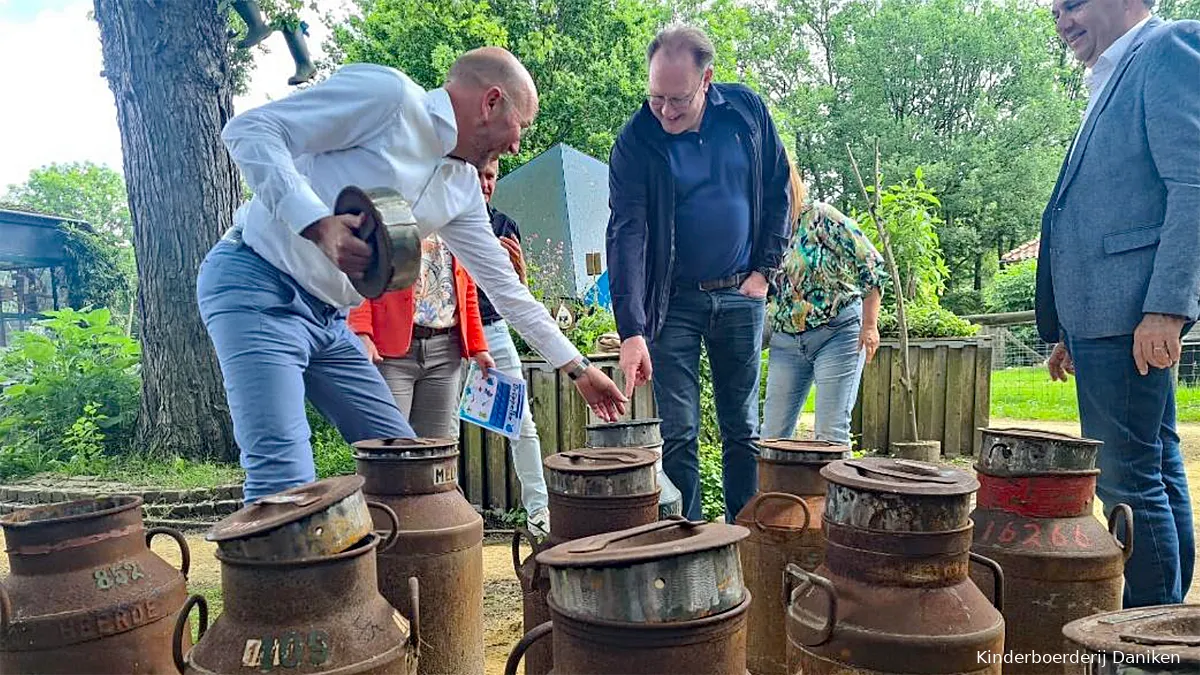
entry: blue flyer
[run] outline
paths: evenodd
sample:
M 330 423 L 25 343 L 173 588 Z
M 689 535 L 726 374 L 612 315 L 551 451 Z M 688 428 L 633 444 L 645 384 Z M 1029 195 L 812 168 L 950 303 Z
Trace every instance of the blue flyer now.
M 459 407 L 460 419 L 515 440 L 519 438 L 526 396 L 526 384 L 524 379 L 514 378 L 495 369 L 490 369 L 485 373 L 481 372 L 476 362 L 471 361 Z

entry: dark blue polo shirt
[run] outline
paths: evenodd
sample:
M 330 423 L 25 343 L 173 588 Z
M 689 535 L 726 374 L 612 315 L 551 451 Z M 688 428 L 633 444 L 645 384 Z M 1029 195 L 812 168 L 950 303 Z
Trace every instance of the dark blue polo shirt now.
M 745 129 L 733 112 L 721 110 L 709 103 L 698 132 L 688 132 L 675 136 L 668 135 L 667 150 L 675 185 L 675 249 L 674 266 L 676 283 L 689 284 L 719 279 L 749 270 L 751 253 L 751 163 L 745 144 Z

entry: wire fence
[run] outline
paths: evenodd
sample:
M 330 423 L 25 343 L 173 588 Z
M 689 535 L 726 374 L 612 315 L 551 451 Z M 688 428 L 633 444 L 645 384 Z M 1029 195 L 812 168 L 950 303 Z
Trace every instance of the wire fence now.
M 991 416 L 993 420 L 1030 420 L 1075 422 L 1079 420 L 1074 377 L 1066 383 L 1051 381 L 1045 363 L 1054 346 L 1042 342 L 1031 324 L 1015 324 L 982 326 L 980 332 L 993 337 L 993 357 L 991 383 Z M 1200 423 L 1200 329 L 1185 338 L 1182 356 L 1177 368 L 1176 406 L 1178 423 Z

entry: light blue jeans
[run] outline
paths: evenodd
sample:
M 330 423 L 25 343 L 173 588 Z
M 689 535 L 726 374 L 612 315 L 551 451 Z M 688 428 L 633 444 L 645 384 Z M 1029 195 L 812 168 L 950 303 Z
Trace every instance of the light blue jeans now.
M 510 443 L 514 469 L 521 485 L 522 503 L 529 515 L 548 507 L 547 489 L 544 477 L 540 443 L 532 415 L 530 403 L 527 399 L 519 439 Z M 521 360 L 513 342 L 506 322 L 501 320 L 483 328 L 490 353 L 499 371 L 514 377 L 523 378 Z
M 349 442 L 375 438 L 406 438 L 416 436 L 401 414 L 379 372 L 368 359 L 361 342 L 348 328 L 343 313 L 314 297 L 240 241 L 222 240 L 208 253 L 198 272 L 197 293 L 200 313 L 218 356 L 241 462 L 247 474 L 243 495 L 247 503 L 316 479 L 304 400 L 306 396 Z
M 775 330 L 770 340 L 766 397 L 764 407 L 763 438 L 790 438 L 794 434 L 797 420 L 814 381 L 817 385 L 815 439 L 848 445 L 850 441 L 851 414 L 856 399 L 866 352 L 859 349 L 858 342 L 862 321 L 861 301 L 845 308 L 829 323 L 794 335 Z

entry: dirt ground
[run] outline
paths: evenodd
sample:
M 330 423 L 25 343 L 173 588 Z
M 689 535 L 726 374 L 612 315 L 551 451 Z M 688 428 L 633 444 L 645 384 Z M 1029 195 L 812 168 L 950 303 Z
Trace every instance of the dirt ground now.
M 486 675 L 501 675 L 509 652 L 522 633 L 521 590 L 512 568 L 509 540 L 494 536 L 487 539 L 484 548 L 484 608 Z M 189 592 L 204 594 L 210 603 L 210 621 L 220 612 L 220 566 L 213 554 L 215 546 L 198 533 L 187 536 L 191 554 L 191 571 L 189 577 Z M 1189 480 L 1193 492 L 1196 521 L 1200 525 L 1200 478 L 1200 424 L 1182 425 L 1180 430 Z M 1021 426 L 1078 434 L 1079 428 L 1077 423 L 1040 422 L 992 419 L 992 426 Z M 163 536 L 154 541 L 153 550 L 174 565 L 179 565 L 179 552 L 174 542 Z M 1200 602 L 1200 583 L 1194 583 L 1187 602 Z M 8 574 L 7 556 L 0 556 L 0 576 Z M 522 557 L 529 555 L 528 548 L 523 548 Z M 0 533 L 0 546 L 4 539 Z

